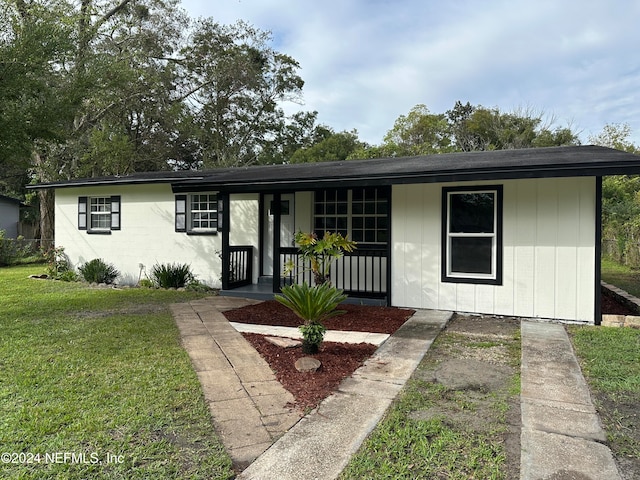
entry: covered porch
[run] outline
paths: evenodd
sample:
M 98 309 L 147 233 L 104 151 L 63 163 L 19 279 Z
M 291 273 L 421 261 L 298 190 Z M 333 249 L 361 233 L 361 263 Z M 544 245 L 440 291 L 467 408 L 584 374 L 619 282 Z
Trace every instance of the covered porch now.
M 297 231 L 312 231 L 321 236 L 327 231 L 337 231 L 357 241 L 357 248 L 352 252 L 347 252 L 331 266 L 331 283 L 349 295 L 349 302 L 379 305 L 389 305 L 390 266 L 389 235 L 388 228 L 390 224 L 389 189 L 359 187 L 361 188 L 340 188 L 296 192 L 220 193 L 220 221 L 229 228 L 221 228 L 222 240 L 222 295 L 270 300 L 285 285 L 304 281 L 313 284 L 310 266 L 303 261 L 293 239 Z M 297 266 L 293 271 L 285 271 L 285 265 L 291 263 Z

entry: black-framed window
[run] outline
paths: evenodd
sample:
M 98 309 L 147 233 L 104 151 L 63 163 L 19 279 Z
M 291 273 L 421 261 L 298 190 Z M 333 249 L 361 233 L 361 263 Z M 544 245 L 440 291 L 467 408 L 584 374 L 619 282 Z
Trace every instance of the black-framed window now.
M 389 192 L 388 188 L 366 187 L 360 187 L 349 189 L 327 189 L 315 192 L 314 209 L 314 230 L 317 235 L 322 236 L 327 231 L 340 233 L 359 243 L 382 244 L 387 243 L 389 236 L 388 210 L 389 206 Z
M 185 232 L 193 234 L 217 234 L 219 227 L 220 200 L 217 193 L 191 193 L 193 194 L 176 195 L 175 200 L 175 231 L 180 232 Z
M 109 233 L 113 230 L 120 230 L 121 226 L 121 200 L 120 196 L 84 196 L 78 198 L 78 229 L 85 230 L 89 233 Z
M 457 187 L 443 188 L 442 263 L 442 281 L 466 283 L 502 284 L 502 185 L 470 187 Z

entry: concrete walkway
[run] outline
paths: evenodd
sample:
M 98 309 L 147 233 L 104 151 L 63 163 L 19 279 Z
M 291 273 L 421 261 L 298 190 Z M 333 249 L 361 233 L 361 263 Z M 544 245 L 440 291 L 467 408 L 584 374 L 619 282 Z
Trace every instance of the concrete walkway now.
M 614 480 L 621 478 L 609 448 L 604 444 L 606 437 L 590 397 L 590 393 L 580 369 L 564 326 L 558 324 L 523 321 L 521 325 L 522 347 L 521 382 L 521 403 L 522 419 L 521 442 L 521 471 L 520 476 L 521 480 L 564 479 L 597 480 L 601 479 Z
M 241 334 L 234 329 L 220 311 L 248 304 L 248 302 L 227 297 L 215 297 L 215 303 L 209 298 L 188 303 L 171 305 L 171 310 L 180 331 L 183 344 L 190 356 L 203 390 L 205 399 L 208 403 L 216 430 L 232 459 L 236 468 L 243 469 L 300 419 L 300 413 L 292 406 L 294 399 L 291 393 L 284 389 L 271 370 L 269 366 Z
M 237 479 L 310 479 L 327 480 L 336 478 L 383 415 L 451 316 L 450 312 L 420 310 L 380 347 L 353 375 L 342 382 L 337 391 L 304 417 L 290 405 L 294 399 L 279 383 L 264 360 L 220 312 L 255 302 L 250 300 L 228 297 L 211 297 L 186 304 L 172 305 L 172 311 L 201 384 L 217 431 L 238 469 L 243 471 Z M 522 347 L 521 388 L 522 429 L 521 434 L 521 480 L 620 480 L 620 476 L 610 451 L 603 443 L 606 439 L 564 326 L 547 322 L 523 321 L 521 325 Z M 336 333 L 335 342 L 350 336 Z

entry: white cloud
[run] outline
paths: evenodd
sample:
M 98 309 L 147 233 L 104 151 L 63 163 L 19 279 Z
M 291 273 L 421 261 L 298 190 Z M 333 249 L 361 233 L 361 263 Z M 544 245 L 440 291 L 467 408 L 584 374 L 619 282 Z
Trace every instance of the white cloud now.
M 635 49 L 640 43 L 640 2 L 624 0 L 612 4 L 599 0 L 543 0 L 535 2 L 520 0 L 455 1 L 417 0 L 269 0 L 230 0 L 219 2 L 207 0 L 183 0 L 183 5 L 192 16 L 210 16 L 224 24 L 242 19 L 274 34 L 274 48 L 295 58 L 301 65 L 300 73 L 305 82 L 303 110 L 318 110 L 320 121 L 339 131 L 358 128 L 362 140 L 378 144 L 397 117 L 419 103 L 425 103 L 431 111 L 439 113 L 451 108 L 456 100 L 509 110 L 516 107 L 529 106 L 555 116 L 560 125 L 571 122 L 573 127 L 584 131 L 583 137 L 601 130 L 605 123 L 630 123 L 636 143 L 640 144 L 640 70 Z

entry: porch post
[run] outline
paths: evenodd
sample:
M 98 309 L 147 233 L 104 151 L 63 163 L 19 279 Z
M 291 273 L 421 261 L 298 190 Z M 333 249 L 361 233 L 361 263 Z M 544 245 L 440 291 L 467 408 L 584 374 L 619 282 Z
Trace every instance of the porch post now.
M 392 292 L 392 282 L 393 284 L 392 275 L 392 237 L 391 239 L 392 231 L 391 225 L 392 219 L 392 193 L 393 187 L 392 185 L 388 187 L 387 194 L 387 243 L 386 248 L 387 252 L 386 281 L 386 306 L 392 306 L 391 298 Z
M 219 193 L 219 209 L 218 214 L 222 224 L 218 226 L 222 235 L 221 245 L 222 249 L 221 259 L 222 263 L 222 289 L 225 290 L 229 289 L 230 265 L 230 208 L 229 201 L 231 196 L 227 193 Z
M 602 177 L 595 177 L 596 185 L 595 220 L 595 285 L 594 320 L 594 325 L 601 325 L 602 320 L 601 297 L 602 293 L 601 280 L 602 232 Z
M 281 229 L 281 193 L 274 193 L 273 200 L 273 258 L 273 293 L 280 293 L 281 291 L 280 287 L 281 277 L 280 255 Z

